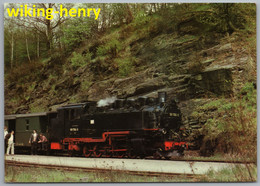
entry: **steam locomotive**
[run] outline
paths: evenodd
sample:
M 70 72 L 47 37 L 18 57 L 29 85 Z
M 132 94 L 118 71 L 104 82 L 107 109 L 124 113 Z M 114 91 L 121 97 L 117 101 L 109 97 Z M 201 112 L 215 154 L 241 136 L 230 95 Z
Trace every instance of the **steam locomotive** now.
M 42 120 L 47 124 L 39 124 L 40 128 L 40 132 L 44 133 L 49 139 L 49 152 L 62 152 L 66 151 L 70 155 L 76 155 L 88 157 L 116 157 L 120 158 L 124 157 L 135 158 L 137 157 L 142 158 L 149 156 L 154 156 L 154 158 L 170 158 L 172 153 L 176 152 L 180 155 L 183 155 L 183 151 L 187 148 L 187 143 L 181 140 L 178 134 L 181 124 L 181 113 L 177 106 L 176 102 L 173 100 L 166 102 L 167 96 L 165 92 L 159 92 L 157 98 L 152 98 L 140 97 L 136 99 L 114 99 L 102 100 L 98 102 L 89 102 L 78 104 L 72 104 L 60 107 L 56 112 L 51 112 L 44 115 Z M 16 137 L 16 143 L 23 147 L 30 145 L 17 142 L 17 135 Z M 28 135 L 31 129 L 27 128 Z

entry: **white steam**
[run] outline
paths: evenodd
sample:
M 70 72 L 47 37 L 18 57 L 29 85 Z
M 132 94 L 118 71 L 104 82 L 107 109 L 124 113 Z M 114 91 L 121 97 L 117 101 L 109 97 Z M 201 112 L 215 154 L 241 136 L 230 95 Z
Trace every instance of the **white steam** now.
M 115 97 L 109 97 L 111 98 L 102 99 L 98 101 L 97 106 L 99 107 L 103 107 L 108 105 L 114 102 L 117 98 Z

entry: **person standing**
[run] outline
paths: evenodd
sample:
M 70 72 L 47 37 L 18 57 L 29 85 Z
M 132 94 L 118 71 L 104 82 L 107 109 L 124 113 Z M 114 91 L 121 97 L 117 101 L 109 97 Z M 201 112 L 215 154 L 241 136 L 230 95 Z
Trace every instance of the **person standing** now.
M 31 136 L 29 140 L 30 145 L 31 143 L 31 153 L 32 155 L 36 155 L 37 153 L 38 140 L 39 141 L 38 135 L 36 130 L 33 130 L 33 134 L 32 132 Z
M 4 128 L 4 139 L 8 133 L 7 127 L 5 125 Z
M 7 151 L 6 155 L 7 154 L 8 156 L 11 148 L 11 154 L 14 155 L 14 131 L 10 131 L 12 132 L 6 135 L 6 139 L 8 143 Z

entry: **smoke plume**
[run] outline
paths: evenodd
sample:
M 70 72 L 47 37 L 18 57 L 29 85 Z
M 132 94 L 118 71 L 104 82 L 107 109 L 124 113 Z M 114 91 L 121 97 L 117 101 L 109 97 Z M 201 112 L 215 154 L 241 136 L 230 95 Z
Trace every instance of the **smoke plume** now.
M 116 97 L 109 97 L 111 98 L 102 99 L 98 101 L 97 106 L 99 107 L 103 107 L 108 105 L 112 103 L 116 100 Z

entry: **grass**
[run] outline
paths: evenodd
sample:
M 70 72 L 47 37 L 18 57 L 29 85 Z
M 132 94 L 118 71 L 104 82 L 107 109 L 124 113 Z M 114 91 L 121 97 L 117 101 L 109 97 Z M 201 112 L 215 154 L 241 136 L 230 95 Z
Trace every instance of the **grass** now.
M 246 166 L 238 166 L 238 165 L 230 169 L 228 168 L 223 169 L 217 172 L 213 171 L 210 171 L 205 175 L 204 180 L 206 182 L 256 182 L 257 178 L 257 167 L 255 166 L 250 165 Z
M 5 171 L 5 182 L 12 183 L 26 183 L 30 182 L 47 183 L 54 182 L 52 183 L 67 182 L 122 182 L 120 183 L 127 182 L 255 182 L 257 179 L 257 167 L 254 165 L 249 165 L 247 166 L 236 166 L 232 168 L 226 168 L 216 172 L 216 171 L 209 170 L 207 174 L 203 175 L 188 176 L 184 175 L 159 175 L 161 176 L 136 175 L 124 172 L 110 171 L 96 171 L 92 172 L 80 170 L 76 170 L 72 171 L 68 170 L 59 170 L 42 168 L 30 167 L 22 167 L 6 166 Z
M 178 158 L 178 160 L 193 160 L 210 161 L 222 161 L 239 162 L 251 162 L 253 161 L 252 158 L 244 156 L 239 155 L 235 155 L 222 153 L 217 153 L 217 152 L 212 156 L 208 157 L 196 155 L 184 155 L 186 156 L 182 158 Z
M 132 174 L 113 171 L 97 172 L 76 171 L 62 170 L 48 169 L 44 168 L 26 167 L 20 167 L 6 166 L 5 171 L 5 181 L 10 183 L 14 182 L 18 183 L 39 182 L 47 183 L 52 182 L 60 183 L 58 182 L 192 182 L 197 181 L 197 179 L 188 177 L 184 175 L 168 176 L 169 175 L 161 176 L 150 176 L 134 175 Z

